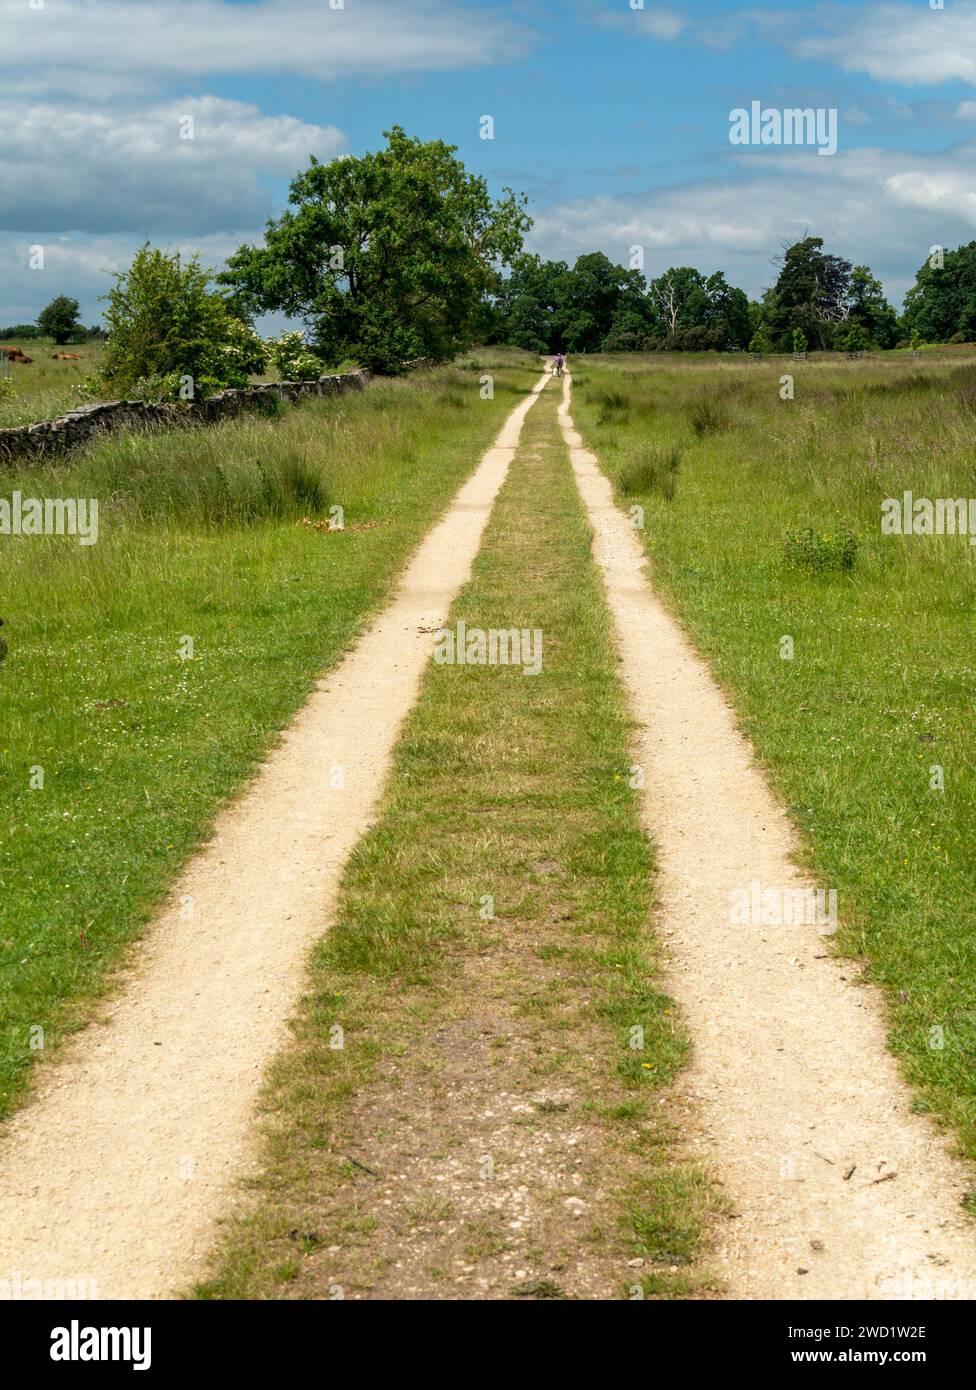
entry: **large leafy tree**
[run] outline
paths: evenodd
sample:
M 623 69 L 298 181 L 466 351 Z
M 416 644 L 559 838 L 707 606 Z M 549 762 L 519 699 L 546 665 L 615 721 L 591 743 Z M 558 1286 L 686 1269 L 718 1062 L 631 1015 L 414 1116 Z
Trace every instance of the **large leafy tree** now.
M 852 267 L 850 262 L 823 251 L 823 238 L 806 237 L 786 248 L 780 262 L 780 272 L 775 284 L 766 297 L 766 314 L 764 328 L 779 350 L 789 350 L 793 330 L 799 328 L 811 342 L 826 350 L 831 344 L 832 325 L 846 320 Z
M 642 272 L 615 264 L 603 252 L 581 255 L 571 269 L 564 261 L 546 262 L 534 255 L 519 256 L 509 277 L 502 283 L 495 304 L 497 318 L 495 337 L 534 352 L 565 350 L 576 352 L 610 350 L 646 345 L 653 331 L 653 317 L 646 296 Z
M 923 341 L 944 342 L 960 331 L 968 337 L 976 336 L 976 240 L 944 253 L 943 264 L 932 264 L 932 257 L 926 260 L 917 273 L 915 283 L 905 297 L 905 322 L 909 330 L 914 330 Z
M 264 247 L 242 246 L 230 259 L 222 278 L 246 312 L 275 310 L 306 320 L 320 355 L 334 361 L 350 356 L 376 372 L 395 372 L 412 357 L 448 358 L 485 330 L 485 298 L 497 288 L 500 268 L 514 262 L 531 222 L 524 211 L 525 200 L 507 189 L 493 202 L 484 179 L 467 173 L 452 147 L 440 141 L 422 142 L 397 127 L 386 133 L 387 146 L 377 152 L 321 164 L 315 160 L 292 181 L 286 213 L 267 224 Z
M 898 337 L 898 320 L 896 312 L 886 299 L 881 283 L 866 266 L 855 266 L 851 273 L 847 299 L 848 316 L 852 325 L 862 329 L 868 343 L 882 349 L 893 347 Z
M 671 267 L 649 283 L 649 298 L 661 332 L 666 340 L 673 340 L 680 331 L 704 325 L 709 306 L 706 278 L 697 269 L 690 267 Z
M 40 335 L 53 338 L 57 345 L 64 345 L 80 332 L 82 327 L 79 316 L 79 301 L 60 294 L 48 304 L 38 316 L 37 327 Z
M 657 329 L 665 347 L 680 350 L 723 350 L 746 347 L 753 332 L 750 322 L 748 300 L 744 292 L 730 285 L 720 270 L 707 278 L 693 267 L 672 267 L 650 282 L 649 299 L 657 321 Z
M 508 277 L 502 281 L 495 303 L 497 322 L 494 336 L 531 352 L 543 353 L 560 347 L 562 298 L 564 278 L 568 273 L 567 263 L 543 261 L 536 255 L 525 254 L 517 258 Z
M 557 341 L 554 345 L 574 352 L 599 350 L 608 336 L 626 324 L 639 322 L 649 326 L 643 273 L 636 269 L 627 269 L 614 263 L 602 252 L 578 256 L 572 270 L 563 276 L 558 286 L 560 299 L 556 317 Z
M 743 290 L 729 285 L 723 272 L 719 271 L 710 276 L 706 284 L 708 303 L 706 326 L 712 334 L 717 350 L 743 349 L 747 347 L 753 330 L 751 326 L 748 297 Z
M 659 346 L 649 302 L 645 302 L 640 308 L 630 303 L 622 304 L 615 313 L 608 332 L 601 345 L 601 351 L 607 352 L 652 350 Z

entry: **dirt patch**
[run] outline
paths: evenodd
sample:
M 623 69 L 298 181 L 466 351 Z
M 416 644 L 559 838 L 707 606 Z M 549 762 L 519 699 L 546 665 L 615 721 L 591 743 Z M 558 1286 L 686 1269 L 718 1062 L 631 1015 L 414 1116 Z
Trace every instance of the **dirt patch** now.
M 440 997 L 415 992 L 399 1002 L 409 1015 L 429 1019 L 403 1054 L 384 1063 L 382 1080 L 369 1086 L 344 1119 L 313 1185 L 329 1197 L 307 1205 L 303 1224 L 313 1226 L 322 1247 L 307 1259 L 288 1296 L 325 1298 L 341 1289 L 344 1298 L 384 1300 L 620 1298 L 628 1270 L 616 1239 L 604 1240 L 605 1228 L 618 1225 L 613 1192 L 635 1159 L 607 1153 L 605 1133 L 591 1110 L 606 1085 L 605 1040 L 575 998 L 562 1002 L 557 1022 L 530 1006 L 559 986 L 558 972 L 539 959 L 539 947 L 554 943 L 551 930 L 541 936 L 522 922 L 506 921 L 505 932 L 473 957 Z M 560 1066 L 553 1067 L 554 1028 L 566 1041 Z M 634 1280 L 647 1261 L 636 1259 Z

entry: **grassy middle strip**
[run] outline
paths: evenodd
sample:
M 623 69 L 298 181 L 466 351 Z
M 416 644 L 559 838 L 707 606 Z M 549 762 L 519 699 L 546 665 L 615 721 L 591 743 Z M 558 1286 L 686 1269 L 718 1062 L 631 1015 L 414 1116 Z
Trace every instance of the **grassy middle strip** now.
M 246 1212 L 232 1221 L 203 1297 L 549 1298 L 683 1295 L 706 1287 L 695 1262 L 709 1190 L 699 1168 L 676 1160 L 667 1088 L 687 1048 L 669 1001 L 657 988 L 648 924 L 653 864 L 629 778 L 628 731 L 606 613 L 589 553 L 589 535 L 555 423 L 556 391 L 549 390 L 533 410 L 470 583 L 456 602 L 451 623 L 465 622 L 469 655 L 482 631 L 521 629 L 542 633 L 542 670 L 531 676 L 519 664 L 432 664 L 397 752 L 385 813 L 347 867 L 337 924 L 318 948 L 293 1045 L 277 1064 L 268 1092 L 268 1140 L 263 1170 Z

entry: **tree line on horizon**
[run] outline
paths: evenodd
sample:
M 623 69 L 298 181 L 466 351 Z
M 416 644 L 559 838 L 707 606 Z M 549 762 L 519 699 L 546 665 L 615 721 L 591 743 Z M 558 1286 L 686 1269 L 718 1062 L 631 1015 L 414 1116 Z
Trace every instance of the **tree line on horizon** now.
M 808 235 L 783 249 L 775 282 L 754 302 L 719 271 L 707 276 L 692 266 L 673 267 L 649 279 L 595 251 L 579 256 L 573 266 L 525 253 L 524 239 L 531 226 L 526 197 L 507 188 L 493 200 L 484 178 L 469 173 L 450 144 L 417 139 L 394 126 L 380 150 L 323 164 L 315 159 L 291 181 L 286 211 L 267 223 L 263 245 L 241 245 L 215 277 L 198 260 L 144 246 L 107 295 L 107 349 L 89 389 L 171 398 L 239 384 L 273 361 L 280 371 L 310 376 L 341 362 L 354 362 L 376 373 L 400 373 L 413 358 L 445 362 L 476 343 L 507 343 L 534 352 L 708 351 L 890 348 L 904 342 L 946 342 L 976 338 L 976 241 L 926 260 L 899 316 L 872 271 L 825 250 L 822 237 Z M 270 311 L 304 321 L 307 332 L 264 342 L 253 329 L 254 318 Z M 65 335 L 81 331 L 76 302 L 61 295 L 39 318 Z
M 754 302 L 719 271 L 707 277 L 693 266 L 672 267 L 648 280 L 639 269 L 626 269 L 599 251 L 579 256 L 574 265 L 520 255 L 495 299 L 496 324 L 492 340 L 539 352 L 759 351 L 888 349 L 916 342 L 956 342 L 976 339 L 976 243 L 930 256 L 921 267 L 900 316 L 887 300 L 882 284 L 869 268 L 825 251 L 823 238 L 808 235 L 782 250 L 776 281 Z

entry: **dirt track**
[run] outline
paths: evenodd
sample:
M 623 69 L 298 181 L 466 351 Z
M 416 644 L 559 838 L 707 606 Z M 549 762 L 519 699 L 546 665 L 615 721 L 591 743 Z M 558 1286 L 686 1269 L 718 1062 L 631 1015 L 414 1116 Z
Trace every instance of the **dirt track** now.
M 7 1126 L 0 1144 L 0 1279 L 79 1281 L 101 1298 L 160 1298 L 192 1281 L 213 1240 L 215 1215 L 227 1209 L 237 1177 L 253 1162 L 251 1122 L 264 1067 L 279 1045 L 303 983 L 306 952 L 327 926 L 343 864 L 374 813 L 400 724 L 416 696 L 422 670 L 456 591 L 468 578 L 494 499 L 506 475 L 525 416 L 545 383 L 545 376 L 509 417 L 494 444 L 407 566 L 393 602 L 309 700 L 244 796 L 219 817 L 212 842 L 186 866 L 163 912 L 132 955 L 125 986 L 100 1023 L 86 1029 L 42 1076 L 35 1099 Z
M 781 891 L 807 884 L 791 863 L 795 831 L 772 796 L 725 700 L 677 624 L 658 602 L 646 577 L 644 551 L 631 524 L 614 503 L 611 485 L 571 424 L 569 377 L 559 414 L 579 487 L 594 528 L 594 552 L 612 609 L 632 711 L 640 726 L 634 760 L 645 768 L 644 819 L 658 846 L 660 907 L 658 930 L 673 957 L 668 986 L 686 1015 L 695 1055 L 684 1084 L 701 1131 L 693 1137 L 733 1206 L 713 1263 L 732 1297 L 786 1299 L 976 1296 L 976 1237 L 959 1204 L 971 1181 L 926 1120 L 910 1111 L 910 1095 L 885 1044 L 880 1000 L 851 963 L 835 957 L 816 926 L 731 924 L 729 894 L 757 883 Z

